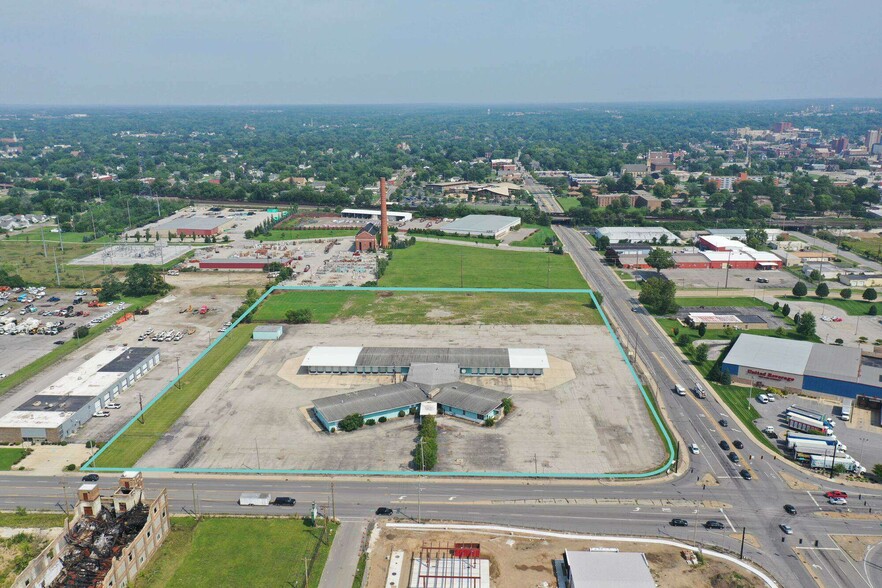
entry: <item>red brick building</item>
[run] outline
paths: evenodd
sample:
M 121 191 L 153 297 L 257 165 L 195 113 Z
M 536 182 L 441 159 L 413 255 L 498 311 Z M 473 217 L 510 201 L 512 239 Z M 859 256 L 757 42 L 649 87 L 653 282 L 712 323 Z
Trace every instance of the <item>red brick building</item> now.
M 355 250 L 360 252 L 365 251 L 377 251 L 377 236 L 379 233 L 379 227 L 373 223 L 368 223 L 358 233 L 355 238 Z

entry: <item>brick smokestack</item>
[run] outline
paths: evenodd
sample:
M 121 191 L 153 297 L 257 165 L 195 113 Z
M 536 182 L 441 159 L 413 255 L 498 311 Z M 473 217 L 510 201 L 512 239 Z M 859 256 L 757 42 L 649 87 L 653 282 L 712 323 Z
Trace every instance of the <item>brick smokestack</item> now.
M 383 177 L 380 178 L 380 198 L 381 220 L 381 247 L 385 249 L 389 247 L 388 222 L 387 206 L 386 187 L 386 179 Z

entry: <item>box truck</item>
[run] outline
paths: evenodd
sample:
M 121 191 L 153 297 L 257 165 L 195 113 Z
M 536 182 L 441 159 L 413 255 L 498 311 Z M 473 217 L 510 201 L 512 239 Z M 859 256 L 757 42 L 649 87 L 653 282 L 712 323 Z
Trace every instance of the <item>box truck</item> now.
M 247 492 L 240 493 L 239 504 L 241 506 L 269 506 L 271 501 L 271 495 L 267 493 Z

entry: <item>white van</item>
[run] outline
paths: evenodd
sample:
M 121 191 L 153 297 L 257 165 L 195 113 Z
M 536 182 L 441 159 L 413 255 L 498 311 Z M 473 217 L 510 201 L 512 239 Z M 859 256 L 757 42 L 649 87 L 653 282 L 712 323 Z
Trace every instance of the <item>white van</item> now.
M 757 396 L 757 401 L 761 404 L 766 404 L 770 401 L 769 400 L 768 396 L 765 394 L 761 394 Z
M 840 419 L 844 421 L 849 421 L 851 413 L 852 405 L 852 401 L 849 399 L 845 399 L 842 404 L 840 414 Z
M 675 386 L 675 391 L 677 395 L 682 396 L 686 396 L 687 392 L 685 388 L 678 384 L 676 385 Z

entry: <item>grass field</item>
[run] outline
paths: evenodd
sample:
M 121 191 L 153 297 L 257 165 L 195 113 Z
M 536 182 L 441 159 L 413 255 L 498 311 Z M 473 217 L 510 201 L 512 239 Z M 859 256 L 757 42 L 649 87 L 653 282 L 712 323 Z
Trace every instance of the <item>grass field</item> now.
M 770 305 L 758 299 L 751 297 L 676 297 L 677 304 L 682 307 L 704 306 L 711 307 L 718 306 L 755 307 L 761 307 L 770 308 Z
M 27 283 L 37 285 L 52 285 L 56 283 L 55 260 L 57 258 L 59 274 L 62 284 L 76 285 L 89 284 L 99 281 L 103 274 L 103 268 L 99 266 L 67 266 L 69 261 L 95 252 L 101 247 L 101 243 L 65 243 L 63 253 L 57 241 L 51 244 L 47 242 L 46 249 L 48 255 L 44 255 L 43 245 L 39 241 L 9 240 L 0 239 L 0 267 L 11 273 L 20 275 Z
M 17 575 L 23 571 L 34 558 L 38 557 L 40 553 L 49 543 L 47 539 L 31 534 L 24 534 L 20 533 L 7 538 L 0 538 L 0 587 L 7 587 L 12 585 Z
M 138 578 L 134 588 L 245 588 L 255 586 L 318 586 L 330 547 L 330 540 L 320 546 L 306 585 L 305 561 L 311 557 L 321 537 L 322 529 L 310 527 L 299 518 L 207 518 L 197 523 L 193 518 L 174 518 L 172 522 L 172 529 L 156 558 Z
M 48 528 L 63 527 L 65 516 L 60 512 L 24 512 L 0 512 L 0 528 Z
M 563 209 L 565 213 L 572 209 L 581 206 L 580 199 L 575 197 L 556 197 L 556 200 Z
M 483 244 L 499 244 L 501 241 L 497 239 L 488 237 L 478 236 L 453 235 L 443 234 L 438 235 L 434 234 L 427 234 L 415 232 L 411 235 L 409 232 L 408 237 L 413 236 L 417 238 L 446 240 L 453 241 L 460 241 Z
M 9 471 L 13 466 L 27 455 L 27 450 L 20 448 L 0 448 L 0 471 Z
M 367 319 L 380 324 L 598 324 L 602 322 L 597 311 L 590 307 L 590 298 L 586 295 L 568 294 L 486 293 L 348 292 L 312 292 L 291 291 L 278 293 L 268 298 L 255 313 L 254 321 L 263 322 L 283 322 L 289 309 L 310 308 L 313 313 L 313 322 L 320 323 L 356 318 Z
M 131 467 L 138 461 L 213 381 L 217 376 L 238 354 L 251 338 L 253 326 L 241 324 L 230 332 L 190 371 L 180 380 L 180 388 L 172 388 L 145 413 L 143 424 L 137 420 L 91 464 L 95 467 Z
M 836 294 L 824 298 L 820 298 L 813 296 L 806 296 L 801 298 L 797 298 L 792 296 L 785 296 L 781 297 L 783 300 L 795 302 L 811 302 L 833 306 L 842 310 L 847 314 L 853 316 L 867 315 L 871 306 L 878 303 L 877 310 L 882 309 L 882 300 L 878 300 L 871 302 L 864 301 L 860 298 L 847 300 L 843 299 Z M 862 294 L 863 290 L 853 290 L 858 297 Z
M 3 237 L 4 240 L 19 241 L 42 242 L 40 229 L 23 232 L 11 233 Z M 66 232 L 60 234 L 61 240 L 65 243 L 83 243 L 84 237 L 93 235 L 92 233 L 76 232 Z M 59 243 L 59 237 L 59 233 L 51 233 L 48 229 L 44 229 L 43 234 L 47 243 Z M 111 237 L 107 235 L 91 242 L 98 243 L 103 243 L 110 242 Z
M 274 229 L 267 235 L 261 235 L 256 239 L 260 241 L 273 241 L 328 238 L 355 236 L 359 230 L 355 229 L 317 229 L 313 230 L 281 229 Z
M 522 247 L 536 247 L 541 248 L 545 247 L 546 242 L 548 238 L 556 239 L 556 235 L 550 227 L 535 225 L 525 225 L 523 228 L 537 229 L 535 232 L 525 239 L 510 243 L 511 246 Z
M 379 281 L 379 286 L 470 287 L 535 288 L 587 288 L 586 284 L 570 257 L 540 252 L 516 252 L 420 242 L 406 249 L 395 250 L 385 274 Z
M 115 324 L 116 319 L 135 307 L 146 307 L 156 300 L 157 296 L 147 296 L 143 297 L 126 297 L 122 299 L 131 305 L 116 313 L 112 317 L 98 325 L 90 327 L 89 336 L 78 340 L 72 338 L 72 334 L 68 331 L 67 340 L 63 345 L 55 346 L 52 350 L 0 381 L 0 396 L 39 373 L 48 367 L 97 337 Z

